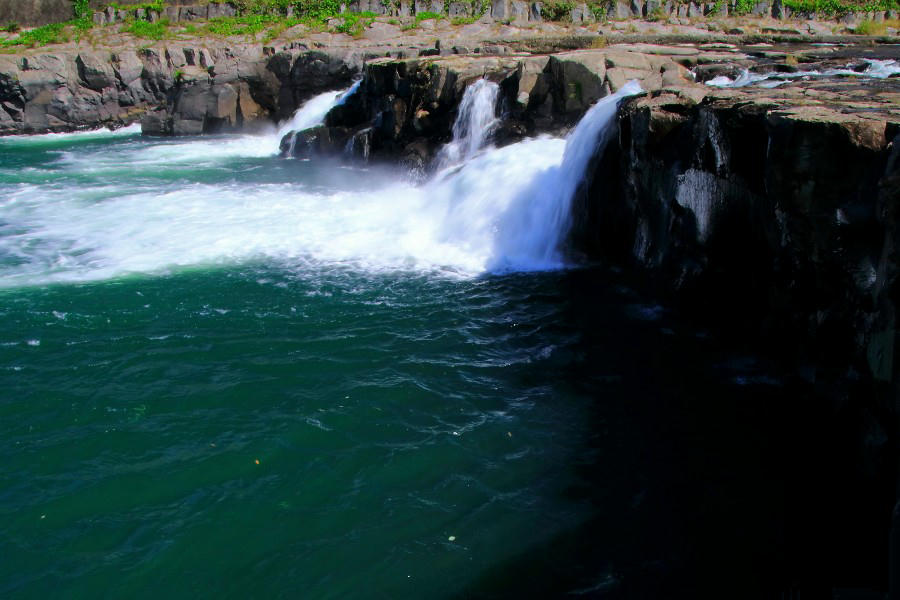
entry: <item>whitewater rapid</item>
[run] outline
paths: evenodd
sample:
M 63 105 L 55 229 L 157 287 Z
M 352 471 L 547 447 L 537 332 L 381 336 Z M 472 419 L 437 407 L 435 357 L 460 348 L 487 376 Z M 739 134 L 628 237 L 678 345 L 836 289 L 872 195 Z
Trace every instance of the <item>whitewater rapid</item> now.
M 745 69 L 735 79 L 722 75 L 713 78 L 706 82 L 707 86 L 726 88 L 738 88 L 754 85 L 765 88 L 774 88 L 782 85 L 792 80 L 807 78 L 811 79 L 835 77 L 854 77 L 880 79 L 885 79 L 900 74 L 900 63 L 894 60 L 863 59 L 867 67 L 859 72 L 849 68 L 834 68 L 821 71 L 805 71 L 756 73 Z
M 542 136 L 497 149 L 490 146 L 484 127 L 458 127 L 455 142 L 465 149 L 457 159 L 462 162 L 441 171 L 423 185 L 414 185 L 393 173 L 278 159 L 273 154 L 284 131 L 320 122 L 328 108 L 347 96 L 346 91 L 316 98 L 280 129 L 265 136 L 239 136 L 178 140 L 154 140 L 110 132 L 70 146 L 61 140 L 24 167 L 0 167 L 0 287 L 100 280 L 133 274 L 160 274 L 183 268 L 277 260 L 288 268 L 336 267 L 377 271 L 415 271 L 469 278 L 483 273 L 553 269 L 566 266 L 559 247 L 568 228 L 569 204 L 589 160 L 610 130 L 619 99 L 641 90 L 635 82 L 594 105 L 566 140 Z M 495 84 L 474 85 L 472 103 L 479 109 L 461 113 L 462 119 L 487 119 L 487 102 L 496 102 Z M 0 151 L 21 149 L 32 140 L 0 140 Z

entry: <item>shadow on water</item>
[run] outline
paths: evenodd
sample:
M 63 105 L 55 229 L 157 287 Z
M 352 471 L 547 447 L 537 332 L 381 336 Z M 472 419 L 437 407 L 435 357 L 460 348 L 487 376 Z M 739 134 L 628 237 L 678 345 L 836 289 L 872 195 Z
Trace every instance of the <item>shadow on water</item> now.
M 830 598 L 836 589 L 883 591 L 887 589 L 888 534 L 893 497 L 890 457 L 864 455 L 865 405 L 873 390 L 850 378 L 818 388 L 804 368 L 785 358 L 792 339 L 754 339 L 746 333 L 709 335 L 682 314 L 651 303 L 610 273 L 584 269 L 559 275 L 560 296 L 567 303 L 556 326 L 580 336 L 572 354 L 540 373 L 524 377 L 546 377 L 590 403 L 590 422 L 579 454 L 572 459 L 573 482 L 565 495 L 589 507 L 589 520 L 480 574 L 457 598 L 583 597 L 588 598 Z

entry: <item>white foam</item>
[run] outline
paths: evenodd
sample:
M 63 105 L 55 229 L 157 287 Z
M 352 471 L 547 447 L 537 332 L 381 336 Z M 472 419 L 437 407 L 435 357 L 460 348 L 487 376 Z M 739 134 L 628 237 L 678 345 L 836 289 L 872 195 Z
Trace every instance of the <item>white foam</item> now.
M 158 273 L 191 266 L 240 263 L 253 260 L 277 261 L 289 268 L 305 268 L 311 265 L 341 265 L 369 271 L 409 270 L 471 276 L 490 271 L 552 269 L 565 265 L 559 246 L 568 229 L 571 199 L 589 161 L 605 138 L 620 99 L 641 89 L 633 82 L 617 94 L 599 101 L 566 140 L 541 138 L 481 152 L 460 167 L 443 171 L 423 186 L 387 182 L 371 173 L 347 170 L 347 177 L 365 177 L 368 187 L 361 190 L 312 190 L 302 182 L 257 185 L 237 178 L 227 182 L 184 184 L 171 180 L 140 189 L 99 176 L 100 185 L 18 184 L 0 195 L 0 288 L 61 281 L 100 280 L 132 273 Z M 194 159 L 208 160 L 218 142 L 203 140 L 161 147 L 136 144 L 125 153 L 111 146 L 103 159 L 133 168 L 132 158 L 154 154 L 160 168 L 184 157 L 192 147 Z M 90 153 L 76 159 L 90 163 Z
M 498 121 L 495 115 L 499 87 L 496 83 L 481 79 L 466 88 L 458 110 L 458 114 L 452 130 L 452 140 L 442 150 L 439 159 L 441 166 L 445 168 L 470 159 L 484 146 Z
M 744 87 L 757 84 L 761 87 L 773 88 L 783 84 L 791 80 L 803 78 L 856 77 L 883 79 L 900 74 L 900 63 L 894 60 L 864 59 L 868 66 L 863 71 L 856 71 L 849 68 L 835 68 L 822 71 L 798 71 L 786 73 L 778 72 L 771 72 L 762 74 L 743 70 L 737 78 L 733 79 L 726 76 L 717 76 L 707 81 L 706 85 L 715 87 L 730 88 Z
M 81 139 L 135 136 L 141 134 L 141 127 L 139 123 L 135 123 L 127 126 L 116 129 L 102 128 L 72 132 L 22 135 L 15 135 L 0 137 L 0 143 L 5 142 L 13 142 L 17 143 L 26 142 L 33 142 L 38 143 L 52 141 L 65 141 Z

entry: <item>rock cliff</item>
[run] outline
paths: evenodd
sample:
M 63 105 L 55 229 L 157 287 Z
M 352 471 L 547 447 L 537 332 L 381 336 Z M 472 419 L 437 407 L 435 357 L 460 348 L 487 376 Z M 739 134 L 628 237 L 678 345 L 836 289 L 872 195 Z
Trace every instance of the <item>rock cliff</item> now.
M 352 53 L 300 49 L 277 53 L 261 46 L 221 45 L 197 46 L 168 45 L 116 51 L 88 50 L 0 57 L 0 135 L 65 131 L 105 126 L 116 127 L 143 118 L 144 133 L 151 135 L 185 135 L 238 130 L 290 116 L 303 101 L 321 91 L 346 87 L 362 65 L 362 56 Z

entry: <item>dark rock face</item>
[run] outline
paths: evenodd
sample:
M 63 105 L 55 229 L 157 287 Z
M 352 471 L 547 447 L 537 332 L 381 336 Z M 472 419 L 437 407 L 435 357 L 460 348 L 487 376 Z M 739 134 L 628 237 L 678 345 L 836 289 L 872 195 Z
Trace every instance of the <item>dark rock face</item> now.
M 289 117 L 305 100 L 318 93 L 347 87 L 361 68 L 363 57 L 347 51 L 332 52 L 296 50 L 278 53 L 263 47 L 195 47 L 169 46 L 114 52 L 87 51 L 0 57 L 0 134 L 39 133 L 123 125 L 143 117 L 143 131 L 149 135 L 188 135 L 243 130 Z
M 733 302 L 771 328 L 792 327 L 810 337 L 810 350 L 822 359 L 865 367 L 884 327 L 876 324 L 885 317 L 882 308 L 896 303 L 897 268 L 892 254 L 897 227 L 896 149 L 900 124 L 856 118 L 825 119 L 814 110 L 772 111 L 764 104 L 714 101 L 693 106 L 665 95 L 631 102 L 621 116 L 618 146 L 598 168 L 590 193 L 591 202 L 582 201 L 583 219 L 573 233 L 579 250 L 660 274 L 668 287 L 702 302 Z M 867 369 L 878 375 L 886 368 L 872 364 Z
M 662 93 L 628 100 L 620 112 L 618 133 L 595 166 L 575 203 L 572 242 L 578 253 L 622 267 L 705 324 L 774 353 L 793 376 L 815 385 L 816 397 L 802 410 L 810 431 L 796 431 L 800 453 L 797 489 L 816 504 L 790 505 L 791 526 L 802 533 L 804 545 L 812 550 L 797 563 L 794 584 L 805 590 L 831 582 L 830 561 L 839 561 L 842 574 L 853 573 L 874 588 L 887 589 L 889 568 L 900 574 L 900 556 L 895 548 L 888 568 L 887 546 L 900 472 L 900 364 L 896 358 L 900 224 L 900 121 L 870 113 L 829 112 L 820 105 L 780 108 L 769 99 L 735 101 L 710 98 L 696 105 Z M 863 552 L 848 552 L 846 548 L 868 548 Z
M 177 68 L 178 77 L 167 95 L 165 107 L 145 117 L 142 123 L 144 133 L 150 135 L 192 135 L 245 130 L 263 122 L 286 119 L 305 101 L 316 94 L 348 86 L 359 67 L 344 54 L 315 51 L 275 53 L 263 47 L 255 54 L 248 48 L 239 56 L 230 51 L 218 51 L 215 55 L 204 49 L 197 56 L 185 49 L 185 64 Z
M 687 70 L 666 57 L 650 57 L 620 50 L 585 50 L 546 56 L 481 57 L 473 55 L 460 55 L 429 59 L 375 59 L 366 63 L 359 91 L 329 113 L 325 125 L 342 129 L 335 136 L 364 137 L 360 144 L 350 146 L 367 150 L 356 155 L 361 158 L 399 161 L 418 173 L 427 168 L 437 150 L 449 140 L 459 104 L 468 85 L 484 77 L 500 85 L 498 113 L 503 118 L 493 137 L 498 144 L 510 143 L 530 135 L 562 131 L 574 124 L 594 102 L 624 84 L 621 65 L 628 65 L 627 76 L 640 80 L 648 89 L 658 89 L 663 83 L 663 72 L 669 68 L 672 83 L 688 84 Z
M 152 57 L 140 57 L 132 51 L 115 55 L 90 52 L 49 54 L 16 58 L 12 57 L 0 58 L 0 113 L 0 134 L 61 131 L 106 125 L 115 126 L 136 119 L 146 104 L 161 101 L 161 93 L 157 82 L 150 81 L 145 85 L 139 81 L 141 74 L 153 71 Z

